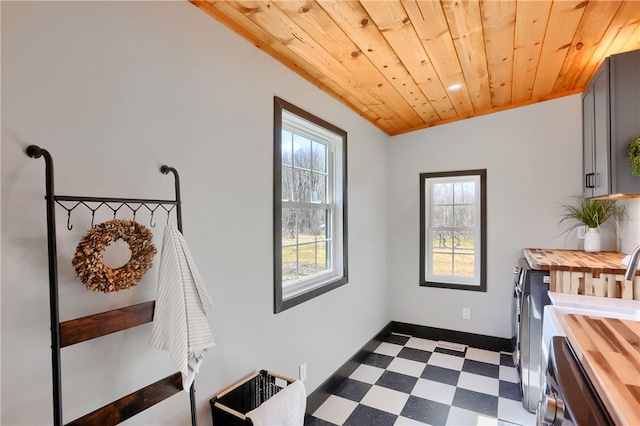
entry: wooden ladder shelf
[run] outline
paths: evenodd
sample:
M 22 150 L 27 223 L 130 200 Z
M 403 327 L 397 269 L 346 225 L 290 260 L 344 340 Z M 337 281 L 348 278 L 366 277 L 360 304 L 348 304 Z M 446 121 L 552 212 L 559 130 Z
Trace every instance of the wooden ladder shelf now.
M 114 217 L 119 208 L 113 209 L 110 205 L 114 203 L 125 205 L 134 213 L 144 205 L 151 213 L 151 219 L 157 207 L 163 207 L 169 220 L 170 213 L 175 207 L 178 231 L 182 232 L 182 223 L 179 176 L 174 168 L 164 165 L 160 169 L 162 174 L 173 173 L 175 181 L 175 199 L 171 200 L 83 197 L 55 195 L 54 188 L 53 160 L 48 151 L 32 144 L 26 151 L 28 156 L 34 158 L 44 157 L 46 168 L 46 191 L 47 231 L 52 360 L 53 410 L 53 425 L 63 426 L 61 380 L 61 348 L 66 347 L 145 324 L 153 321 L 155 301 L 150 301 L 63 322 L 59 322 L 59 310 L 55 208 L 56 203 L 64 207 L 60 202 L 76 202 L 75 206 L 66 209 L 70 219 L 71 211 L 81 204 L 88 207 L 88 203 L 98 203 L 98 207 L 91 209 L 92 214 L 103 205 L 109 206 L 114 212 Z M 68 425 L 116 425 L 183 390 L 182 377 L 179 371 L 114 401 L 94 411 L 68 423 Z M 195 385 L 191 384 L 190 391 L 191 426 L 197 426 L 195 399 Z

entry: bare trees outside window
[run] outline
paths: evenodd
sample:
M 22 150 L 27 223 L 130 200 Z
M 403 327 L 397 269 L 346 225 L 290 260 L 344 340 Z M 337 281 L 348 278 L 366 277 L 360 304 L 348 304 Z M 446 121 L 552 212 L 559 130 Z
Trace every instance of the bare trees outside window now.
M 326 145 L 283 129 L 282 134 L 282 201 L 284 205 L 282 209 L 282 279 L 284 283 L 292 282 L 306 276 L 311 276 L 324 271 L 331 267 L 330 257 L 331 233 L 327 224 L 332 212 L 327 208 L 328 190 L 328 150 Z M 289 203 L 315 204 L 309 207 L 286 207 Z

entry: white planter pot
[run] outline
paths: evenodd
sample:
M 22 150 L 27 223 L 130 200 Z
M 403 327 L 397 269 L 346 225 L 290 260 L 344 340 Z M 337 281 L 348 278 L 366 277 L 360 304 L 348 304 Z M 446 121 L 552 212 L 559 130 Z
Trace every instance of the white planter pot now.
M 585 235 L 584 242 L 584 250 L 587 252 L 599 252 L 601 249 L 601 238 L 599 228 L 588 228 L 588 229 Z

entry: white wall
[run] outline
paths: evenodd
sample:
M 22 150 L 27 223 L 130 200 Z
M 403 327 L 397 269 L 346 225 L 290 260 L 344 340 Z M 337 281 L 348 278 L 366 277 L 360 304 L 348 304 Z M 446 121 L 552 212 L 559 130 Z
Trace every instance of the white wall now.
M 626 219 L 621 228 L 621 251 L 628 254 L 632 253 L 635 248 L 640 244 L 640 199 L 632 199 L 628 200 L 624 200 L 618 201 L 625 206 Z
M 388 138 L 360 117 L 248 43 L 187 2 L 2 2 L 2 288 L 2 400 L 1 425 L 51 424 L 51 402 L 46 233 L 43 160 L 29 159 L 23 152 L 29 144 L 38 144 L 54 155 L 57 194 L 161 198 L 173 197 L 173 179 L 157 171 L 164 162 L 176 167 L 181 174 L 185 236 L 215 304 L 210 320 L 217 346 L 210 351 L 197 378 L 199 424 L 211 424 L 208 401 L 213 394 L 256 369 L 265 368 L 297 378 L 298 364 L 308 362 L 307 391 L 312 391 L 389 322 L 386 300 L 386 195 Z M 349 136 L 349 284 L 281 314 L 273 315 L 272 248 L 272 146 L 274 94 L 346 130 Z M 150 324 L 63 350 L 63 389 L 66 422 L 175 371 L 166 353 L 148 347 Z M 155 298 L 155 267 L 136 288 L 108 295 L 89 292 L 74 276 L 70 263 L 76 244 L 89 226 L 90 214 L 84 211 L 73 212 L 73 231 L 67 231 L 64 210 L 58 209 L 61 320 L 65 320 Z M 128 424 L 189 424 L 188 396 L 183 392 L 132 419 Z M 162 225 L 154 228 L 156 247 L 160 245 Z
M 577 239 L 560 236 L 556 218 L 560 213 L 559 204 L 571 202 L 570 196 L 580 193 L 581 157 L 581 132 L 580 95 L 559 99 L 423 130 L 392 138 L 389 165 L 388 202 L 388 273 L 392 320 L 500 337 L 510 337 L 510 311 L 512 291 L 512 271 L 524 247 L 576 248 Z M 487 169 L 487 293 L 423 287 L 419 287 L 419 173 L 452 170 Z M 471 320 L 462 320 L 462 307 L 471 307 Z

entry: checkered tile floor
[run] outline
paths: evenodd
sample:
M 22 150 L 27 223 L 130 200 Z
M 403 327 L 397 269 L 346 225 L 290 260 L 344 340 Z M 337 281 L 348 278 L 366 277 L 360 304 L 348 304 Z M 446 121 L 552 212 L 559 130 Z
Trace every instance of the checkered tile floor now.
M 437 347 L 437 342 L 403 335 L 391 334 L 312 415 L 307 415 L 305 426 L 351 425 L 358 426 L 432 425 L 535 425 L 535 416 L 523 409 L 521 402 L 522 395 L 518 383 L 518 374 L 512 363 L 511 354 L 494 352 L 468 347 L 464 353 Z

